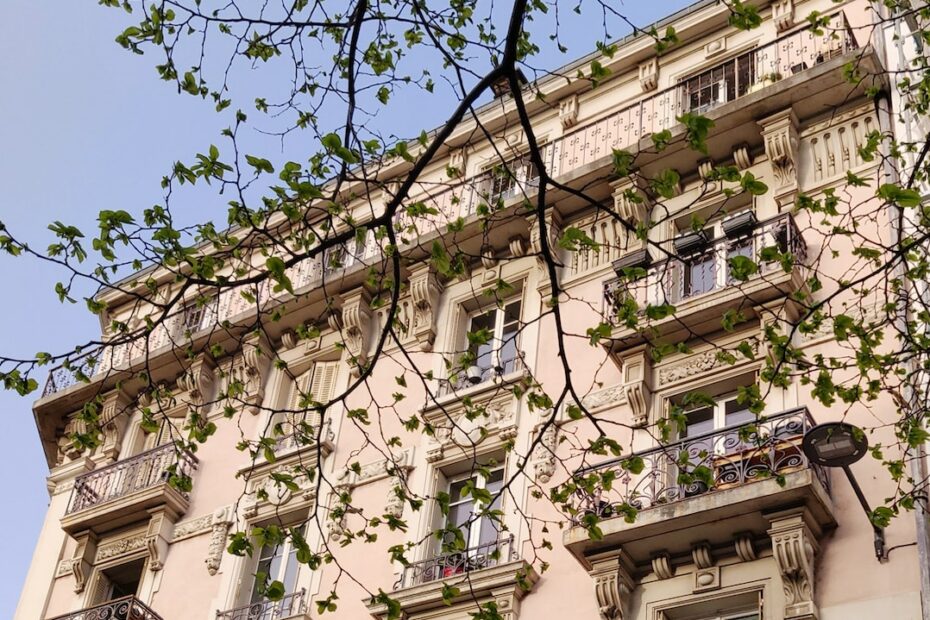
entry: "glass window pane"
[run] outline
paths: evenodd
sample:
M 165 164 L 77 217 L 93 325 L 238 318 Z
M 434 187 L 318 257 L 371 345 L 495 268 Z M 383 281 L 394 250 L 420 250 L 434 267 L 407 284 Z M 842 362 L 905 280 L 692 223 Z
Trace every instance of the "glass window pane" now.
M 468 481 L 467 479 L 451 483 L 449 489 L 450 501 L 453 503 L 457 502 L 463 499 L 462 491 Z
M 710 406 L 686 412 L 687 421 L 687 425 L 681 435 L 683 438 L 688 437 L 693 437 L 714 430 L 714 409 Z
M 755 421 L 756 417 L 748 408 L 748 406 L 739 404 L 736 399 L 732 399 L 725 402 L 725 426 L 730 426 L 736 424 L 741 424 Z

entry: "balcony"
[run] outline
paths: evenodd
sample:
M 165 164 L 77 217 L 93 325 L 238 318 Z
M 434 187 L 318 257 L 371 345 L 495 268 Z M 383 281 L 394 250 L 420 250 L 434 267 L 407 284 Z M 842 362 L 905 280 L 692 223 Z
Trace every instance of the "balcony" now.
M 277 601 L 262 601 L 224 611 L 217 611 L 215 620 L 309 620 L 310 616 L 308 610 L 308 600 L 305 589 L 288 594 Z
M 784 509 L 805 506 L 821 528 L 835 526 L 827 470 L 808 461 L 801 448 L 801 438 L 815 423 L 806 408 L 797 408 L 764 418 L 755 423 L 729 426 L 577 471 L 575 476 L 584 490 L 578 492 L 571 506 L 575 521 L 562 540 L 579 561 L 596 552 L 621 545 L 635 563 L 646 563 L 659 549 L 674 554 L 686 552 L 695 540 L 707 540 L 713 545 L 727 545 L 736 532 L 763 535 L 768 526 L 763 515 Z M 597 525 L 604 537 L 594 542 L 581 524 Z
M 752 307 L 793 294 L 804 286 L 804 267 L 807 257 L 807 246 L 793 218 L 786 213 L 758 224 L 752 219 L 719 238 L 705 240 L 698 234 L 690 234 L 675 241 L 679 248 L 675 256 L 650 263 L 648 252 L 643 252 L 629 260 L 621 259 L 614 264 L 618 269 L 633 266 L 621 276 L 604 284 L 604 315 L 614 326 L 612 334 L 614 348 L 631 345 L 642 337 L 639 332 L 647 325 L 669 339 L 705 334 L 722 330 L 721 318 L 727 310 L 739 309 L 749 319 Z M 742 280 L 736 279 L 730 267 L 731 260 L 741 256 L 756 262 L 759 270 Z M 647 305 L 672 304 L 676 313 L 661 319 L 647 321 L 643 313 Z M 777 258 L 763 261 L 763 255 L 777 253 Z
M 511 607 L 531 591 L 539 577 L 531 565 L 520 559 L 513 536 L 509 536 L 460 551 L 439 554 L 421 561 L 407 564 L 393 587 L 391 598 L 399 602 L 404 614 L 426 614 L 431 618 L 438 610 L 464 617 L 474 611 L 474 605 L 489 600 L 509 600 Z M 389 616 L 387 605 L 368 601 L 369 612 L 375 617 L 385 619 Z M 462 592 L 449 600 L 443 596 L 447 584 L 455 585 Z M 456 612 L 450 605 L 467 607 Z
M 514 549 L 513 536 L 490 542 L 458 552 L 440 554 L 422 561 L 409 564 L 405 567 L 399 579 L 394 585 L 394 590 L 457 577 L 480 570 L 489 568 L 518 559 Z
M 62 528 L 70 534 L 83 530 L 90 529 L 99 533 L 147 518 L 151 509 L 165 505 L 178 515 L 185 513 L 189 502 L 189 495 L 178 490 L 168 482 L 173 479 L 189 479 L 198 465 L 195 455 L 179 451 L 175 444 L 166 444 L 138 455 L 89 472 L 76 479 L 66 514 L 62 520 Z
M 860 47 L 841 12 L 837 13 L 828 28 L 797 30 L 713 67 L 597 120 L 586 124 L 542 146 L 541 156 L 549 175 L 565 183 L 594 174 L 601 178 L 610 170 L 612 149 L 636 149 L 641 141 L 662 130 L 679 131 L 678 117 L 686 111 L 722 115 L 737 101 L 747 100 L 739 117 L 730 124 L 745 124 L 762 114 L 791 105 L 802 108 L 815 92 L 828 92 L 845 83 L 840 73 L 841 59 Z M 252 293 L 256 302 L 246 301 L 240 288 L 227 290 L 201 312 L 179 311 L 148 335 L 110 347 L 76 352 L 50 373 L 43 390 L 43 398 L 129 368 L 146 354 L 187 340 L 186 334 L 193 334 L 269 304 L 280 302 L 288 293 L 273 293 L 268 282 Z M 469 178 L 438 182 L 420 181 L 413 189 L 410 202 L 419 202 L 436 213 L 418 219 L 413 226 L 402 212 L 395 223 L 404 239 L 412 242 L 419 236 L 442 233 L 448 224 L 461 217 L 466 220 L 485 210 L 515 202 L 518 197 L 536 192 L 539 173 L 528 158 L 522 155 Z M 320 257 L 304 260 L 287 271 L 295 290 L 312 290 L 327 276 L 337 278 L 357 267 L 375 264 L 382 260 L 381 242 L 370 231 L 364 240 L 354 240 Z M 858 62 L 865 75 L 873 71 L 871 54 Z M 718 118 L 716 131 L 721 134 L 728 127 Z M 767 96 L 778 90 L 778 97 Z M 821 107 L 828 102 L 817 99 Z
M 162 620 L 162 618 L 134 596 L 127 596 L 67 614 L 54 617 L 48 620 Z

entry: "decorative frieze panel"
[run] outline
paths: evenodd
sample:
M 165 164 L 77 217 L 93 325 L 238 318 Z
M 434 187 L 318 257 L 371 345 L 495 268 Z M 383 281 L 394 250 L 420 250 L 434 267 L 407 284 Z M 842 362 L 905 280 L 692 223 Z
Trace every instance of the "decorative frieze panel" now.
M 873 110 L 860 108 L 834 117 L 827 121 L 813 125 L 803 131 L 801 142 L 801 190 L 809 190 L 829 181 L 844 178 L 847 172 L 874 166 L 876 162 L 867 162 L 861 156 L 859 149 L 867 143 L 869 134 L 880 129 Z
M 211 530 L 213 514 L 207 514 L 196 518 L 190 519 L 177 523 L 173 531 L 171 542 L 175 543 L 185 539 L 205 534 Z
M 97 548 L 95 563 L 99 564 L 108 560 L 135 552 L 146 548 L 146 530 L 144 529 L 120 537 L 114 540 L 108 540 L 99 544 Z
M 260 475 L 254 477 L 248 483 L 246 495 L 241 502 L 243 517 L 249 520 L 260 520 L 277 515 L 284 508 L 297 507 L 302 504 L 311 504 L 316 500 L 317 488 L 317 479 L 306 474 L 308 467 L 293 465 L 283 465 L 273 469 L 267 469 Z M 296 490 L 279 481 L 282 476 L 289 477 L 288 482 L 296 486 Z M 211 520 L 211 528 L 215 525 Z
M 680 361 L 671 363 L 658 369 L 658 383 L 663 386 L 684 380 L 699 374 L 705 373 L 721 366 L 731 366 L 716 348 L 703 352 L 690 355 Z M 754 356 L 758 355 L 760 347 L 759 339 L 753 338 L 746 339 Z M 740 353 L 735 353 L 737 363 L 750 361 Z
M 433 463 L 440 461 L 453 452 L 460 455 L 462 450 L 472 450 L 480 444 L 499 445 L 512 440 L 517 434 L 517 405 L 512 394 L 508 391 L 502 395 L 484 401 L 479 397 L 466 405 L 461 400 L 451 403 L 443 409 L 435 409 L 425 415 L 435 429 L 434 435 L 427 448 L 426 461 Z
M 350 490 L 363 485 L 372 483 L 401 473 L 405 474 L 413 469 L 413 447 L 392 454 L 391 458 L 385 458 L 362 465 L 345 469 L 336 475 L 336 486 Z

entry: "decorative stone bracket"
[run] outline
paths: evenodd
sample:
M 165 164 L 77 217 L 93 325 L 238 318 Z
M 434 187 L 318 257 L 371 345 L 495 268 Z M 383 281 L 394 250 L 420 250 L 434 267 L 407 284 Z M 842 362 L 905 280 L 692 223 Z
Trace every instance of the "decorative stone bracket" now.
M 579 114 L 579 103 L 577 94 L 573 94 L 560 101 L 559 106 L 559 119 L 563 130 L 567 130 L 574 126 L 577 122 Z
M 101 452 L 107 459 L 114 461 L 118 458 L 123 436 L 128 423 L 129 416 L 127 410 L 131 399 L 123 391 L 116 389 L 104 395 L 101 410 L 100 421 L 104 437 Z
M 536 480 L 540 483 L 548 483 L 554 474 L 556 469 L 556 450 L 558 443 L 558 424 L 552 423 L 542 431 L 542 436 L 533 453 L 533 467 Z M 538 425 L 533 435 L 535 437 L 542 429 L 544 425 Z
M 70 561 L 71 571 L 74 576 L 74 593 L 80 593 L 84 591 L 89 576 L 92 570 L 97 548 L 97 537 L 93 532 L 88 530 L 77 534 L 73 537 L 77 540 L 77 545 L 72 556 Z
M 200 407 L 210 398 L 215 380 L 215 372 L 216 366 L 211 356 L 204 353 L 198 355 L 187 371 L 180 376 L 177 381 L 179 387 L 187 392 L 187 402 L 194 407 Z
M 768 533 L 772 541 L 773 555 L 781 575 L 785 597 L 784 619 L 789 620 L 816 620 L 818 612 L 814 599 L 815 567 L 815 560 L 819 547 L 803 511 L 792 513 L 785 513 L 769 516 L 770 526 Z
M 410 276 L 410 292 L 414 305 L 413 334 L 419 344 L 422 351 L 431 351 L 437 333 L 436 324 L 439 307 L 439 302 L 443 287 L 435 270 L 430 265 L 424 264 L 413 269 Z
M 649 206 L 646 195 L 635 181 L 629 177 L 610 183 L 611 186 L 615 212 L 625 221 L 633 227 L 637 227 L 647 221 Z M 644 247 L 644 242 L 635 239 L 634 235 L 630 234 L 627 236 L 633 241 L 628 244 L 631 252 Z
M 172 538 L 174 524 L 177 520 L 177 515 L 165 508 L 151 510 L 151 517 L 148 524 L 145 536 L 145 545 L 149 555 L 148 567 L 153 573 L 162 569 L 167 555 L 170 542 Z
M 635 584 L 632 575 L 632 563 L 622 550 L 618 553 L 611 553 L 609 557 L 591 558 L 592 567 L 589 572 L 594 582 L 594 591 L 600 615 L 603 620 L 624 620 L 629 617 L 628 610 L 630 600 Z
M 639 65 L 639 80 L 643 93 L 657 89 L 659 77 L 659 65 L 658 58 L 654 57 L 644 62 Z
M 562 233 L 562 225 L 561 216 L 553 209 L 548 209 L 545 214 L 545 224 L 548 235 L 548 243 L 550 251 L 555 255 L 558 251 L 558 241 Z M 532 252 L 536 255 L 541 264 L 542 260 L 541 228 L 538 223 L 538 218 L 535 214 L 529 217 L 530 227 L 530 247 Z
M 759 121 L 766 153 L 771 164 L 775 180 L 775 198 L 780 208 L 793 204 L 798 188 L 797 166 L 799 154 L 798 120 L 793 110 L 789 108 Z
M 226 538 L 230 528 L 234 522 L 235 518 L 235 514 L 232 506 L 226 506 L 215 511 L 212 516 L 211 523 L 211 536 L 207 556 L 205 560 L 208 572 L 212 576 L 218 572 L 223 554 L 226 544 Z
M 242 399 L 246 404 L 246 409 L 254 415 L 259 412 L 264 396 L 264 387 L 272 361 L 273 348 L 263 333 L 257 332 L 245 336 L 242 343 L 242 350 L 244 373 L 243 380 L 245 384 Z
M 640 346 L 623 353 L 621 360 L 624 393 L 632 414 L 632 424 L 638 428 L 648 424 L 652 398 L 652 363 L 647 346 Z
M 777 0 L 772 3 L 772 16 L 777 32 L 781 33 L 789 29 L 795 25 L 795 13 L 793 0 Z
M 346 350 L 350 356 L 349 363 L 352 376 L 359 376 L 361 367 L 367 363 L 367 356 L 371 338 L 372 317 L 369 294 L 363 288 L 348 295 L 343 298 L 341 313 Z

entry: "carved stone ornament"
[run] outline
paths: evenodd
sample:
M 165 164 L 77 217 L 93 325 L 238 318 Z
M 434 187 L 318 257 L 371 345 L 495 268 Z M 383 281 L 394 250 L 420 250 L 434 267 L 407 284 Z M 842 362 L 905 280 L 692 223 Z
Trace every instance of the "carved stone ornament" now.
M 215 364 L 212 358 L 206 354 L 199 354 L 187 371 L 176 380 L 180 389 L 187 391 L 187 401 L 191 406 L 200 407 L 210 398 L 215 380 Z
M 592 413 L 612 406 L 618 406 L 627 402 L 627 397 L 624 385 L 620 384 L 601 389 L 590 393 L 582 397 L 582 404 L 586 409 Z
M 131 400 L 122 390 L 114 390 L 104 395 L 100 416 L 100 421 L 103 432 L 103 442 L 99 451 L 110 460 L 114 461 L 118 458 L 123 436 L 128 423 L 129 415 L 127 408 Z
M 737 533 L 734 541 L 735 549 L 737 555 L 741 561 L 746 562 L 754 561 L 758 558 L 755 548 L 752 534 L 747 532 Z
M 805 521 L 803 514 L 794 514 L 769 521 L 772 527 L 767 531 L 771 538 L 773 555 L 781 575 L 785 598 L 784 618 L 813 620 L 817 618 L 817 608 L 814 602 L 815 559 L 818 548 L 817 542 Z
M 632 179 L 627 178 L 610 183 L 614 202 L 615 212 L 625 221 L 634 227 L 646 222 L 648 215 L 648 207 L 645 195 Z M 637 249 L 634 241 L 629 250 Z
M 562 233 L 562 225 L 561 216 L 553 209 L 549 209 L 545 215 L 545 224 L 548 235 L 547 239 L 549 248 L 553 255 L 557 254 L 558 250 L 558 242 Z M 538 223 L 538 218 L 534 215 L 529 217 L 530 223 L 530 249 L 540 262 L 543 262 L 541 238 L 541 228 Z
M 250 481 L 248 492 L 242 503 L 243 509 L 243 516 L 248 519 L 256 518 L 260 513 L 274 516 L 279 508 L 290 502 L 296 497 L 301 501 L 312 502 L 316 499 L 316 482 L 309 477 L 301 466 L 282 466 L 262 476 Z M 298 488 L 297 492 L 290 490 L 282 483 L 277 483 L 272 474 L 283 474 L 291 476 L 293 482 Z
M 140 531 L 133 534 L 114 540 L 98 544 L 95 562 L 99 563 L 117 557 L 145 548 L 146 544 L 145 535 L 145 531 Z
M 297 335 L 293 330 L 288 329 L 281 332 L 281 342 L 283 347 L 288 350 L 295 348 L 298 344 L 299 341 Z
M 717 350 L 710 350 L 702 353 L 690 355 L 682 361 L 660 368 L 658 375 L 659 384 L 664 385 L 676 382 L 711 370 L 718 366 L 726 364 L 718 355 Z M 760 345 L 758 338 L 749 338 L 748 342 L 754 355 L 759 355 Z M 740 361 L 741 353 L 736 357 Z
M 410 276 L 410 292 L 414 305 L 413 334 L 423 351 L 431 351 L 437 331 L 436 324 L 439 308 L 439 301 L 443 288 L 438 276 L 433 268 L 426 263 L 413 269 Z
M 652 569 L 656 576 L 661 580 L 669 579 L 674 576 L 674 569 L 671 565 L 670 556 L 667 552 L 663 552 L 654 556 L 652 559 Z
M 196 518 L 190 519 L 177 523 L 173 530 L 171 542 L 173 543 L 211 531 L 213 516 L 212 514 L 206 514 Z
M 748 145 L 744 143 L 733 147 L 733 154 L 734 162 L 741 171 L 749 169 L 753 163 L 752 157 Z
M 349 361 L 351 376 L 359 376 L 360 368 L 366 364 L 372 328 L 372 315 L 370 307 L 370 298 L 366 290 L 362 289 L 343 297 L 341 315 L 346 349 L 350 357 Z
M 225 547 L 226 539 L 230 528 L 234 522 L 234 511 L 232 506 L 226 506 L 215 511 L 211 517 L 211 525 L 212 529 L 208 552 L 205 562 L 207 567 L 208 573 L 212 576 L 218 572 Z
M 630 568 L 632 564 L 625 560 L 625 554 L 621 551 L 619 555 L 597 560 L 592 560 L 592 568 L 589 573 L 593 580 L 595 597 L 600 615 L 603 620 L 625 620 L 629 617 L 628 608 L 635 583 L 632 577 Z
M 559 106 L 559 119 L 563 130 L 567 130 L 574 126 L 577 122 L 579 114 L 579 103 L 577 94 L 573 94 L 560 101 Z
M 145 535 L 145 546 L 149 554 L 148 567 L 153 573 L 162 569 L 167 555 L 172 534 L 175 517 L 166 509 L 153 510 Z
M 79 533 L 74 536 L 77 544 L 70 560 L 71 567 L 71 571 L 74 576 L 74 593 L 80 593 L 84 591 L 89 576 L 93 568 L 93 563 L 96 555 L 97 543 L 96 535 L 89 531 L 85 531 Z
M 797 168 L 799 143 L 798 128 L 798 120 L 793 109 L 789 108 L 766 118 L 760 121 L 766 154 L 771 164 L 775 180 L 775 197 L 780 206 L 793 202 L 794 196 L 798 188 Z
M 223 375 L 224 389 L 228 394 L 229 386 L 236 382 L 241 384 L 241 393 L 232 394 L 231 400 L 233 405 L 243 403 L 246 411 L 254 415 L 259 412 L 264 396 L 264 387 L 272 361 L 273 349 L 263 333 L 251 333 L 243 338 L 241 355 L 233 358 L 223 366 Z
M 405 504 L 404 496 L 405 486 L 404 480 L 395 475 L 390 478 L 390 484 L 386 499 L 385 509 L 385 513 L 398 519 L 402 518 Z
M 772 4 L 772 18 L 778 33 L 782 33 L 795 25 L 795 13 L 793 0 L 775 0 Z
M 711 58 L 719 55 L 727 50 L 727 37 L 723 36 L 707 43 L 704 47 L 705 58 Z
M 448 172 L 452 178 L 460 178 L 466 175 L 468 155 L 466 147 L 454 148 L 449 152 L 448 167 Z
M 705 541 L 692 545 L 692 559 L 694 563 L 698 568 L 703 569 L 709 568 L 713 566 L 715 562 L 710 544 Z
M 525 256 L 527 249 L 527 244 L 525 239 L 521 236 L 514 236 L 509 239 L 508 245 L 511 256 L 518 258 Z
M 654 57 L 639 65 L 639 80 L 643 93 L 654 90 L 658 87 L 659 71 L 659 67 L 658 58 Z
M 648 424 L 652 398 L 652 372 L 651 357 L 646 347 L 637 347 L 624 354 L 621 360 L 623 380 L 623 390 L 632 414 L 632 424 L 638 428 Z
M 533 456 L 533 467 L 536 480 L 540 483 L 548 483 L 554 474 L 556 469 L 556 450 L 558 442 L 558 427 L 554 424 L 549 424 L 542 433 L 540 443 L 536 446 Z

